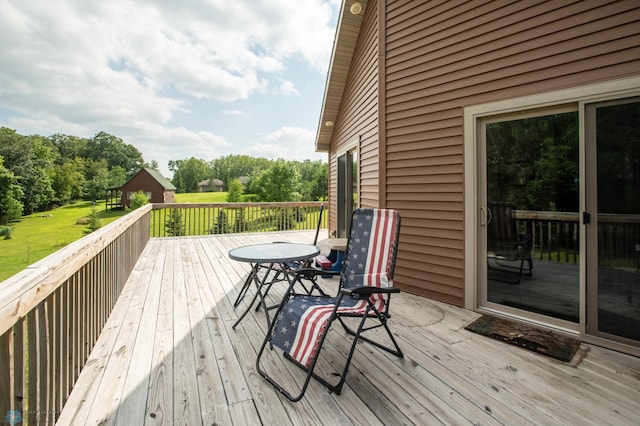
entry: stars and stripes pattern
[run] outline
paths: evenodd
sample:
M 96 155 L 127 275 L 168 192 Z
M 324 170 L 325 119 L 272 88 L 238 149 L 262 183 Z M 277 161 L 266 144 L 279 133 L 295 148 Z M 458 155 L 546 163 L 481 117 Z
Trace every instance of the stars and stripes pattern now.
M 398 229 L 399 216 L 396 211 L 387 209 L 357 209 L 353 215 L 350 235 L 341 274 L 341 286 L 345 288 L 354 288 L 364 286 L 387 287 L 393 284 L 390 274 L 393 260 L 394 246 Z M 278 318 L 272 335 L 272 344 L 287 353 L 302 365 L 309 366 L 317 353 L 321 339 L 327 328 L 338 298 L 317 296 L 298 295 L 291 298 L 284 307 Z M 344 297 L 337 309 L 337 314 L 364 314 L 368 301 L 356 298 Z M 370 298 L 380 313 L 385 309 L 387 295 L 374 294 Z

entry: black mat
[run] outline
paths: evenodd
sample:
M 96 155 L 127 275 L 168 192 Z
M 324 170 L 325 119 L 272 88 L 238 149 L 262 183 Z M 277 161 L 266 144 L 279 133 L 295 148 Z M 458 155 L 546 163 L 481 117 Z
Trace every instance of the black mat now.
M 521 347 L 531 351 L 557 359 L 566 362 L 570 362 L 580 346 L 580 341 L 576 339 L 560 335 L 550 331 L 537 328 L 522 323 L 485 315 L 484 315 L 465 327 L 467 330 Z

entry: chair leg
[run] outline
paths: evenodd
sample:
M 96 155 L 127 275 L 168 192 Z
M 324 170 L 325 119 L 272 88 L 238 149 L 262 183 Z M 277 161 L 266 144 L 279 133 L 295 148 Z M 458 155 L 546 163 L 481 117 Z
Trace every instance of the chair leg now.
M 377 313 L 376 317 L 380 322 L 380 324 L 370 327 L 364 328 L 359 333 L 350 328 L 339 315 L 338 319 L 346 333 L 354 336 L 358 336 L 357 338 L 375 346 L 400 358 L 404 358 L 404 355 L 387 324 L 387 316 L 383 314 L 378 313 L 375 308 L 370 308 Z M 384 327 L 393 345 L 393 348 L 382 344 L 379 342 L 359 334 L 363 331 L 374 329 L 375 328 Z M 363 325 L 367 318 L 373 319 L 375 317 L 364 317 L 362 324 Z

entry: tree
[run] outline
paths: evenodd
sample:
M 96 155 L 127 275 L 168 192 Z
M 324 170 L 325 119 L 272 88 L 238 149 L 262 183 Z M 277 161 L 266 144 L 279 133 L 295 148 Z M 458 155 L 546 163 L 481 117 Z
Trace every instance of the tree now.
M 265 202 L 283 202 L 298 201 L 302 198 L 297 191 L 299 187 L 300 181 L 299 173 L 296 167 L 291 163 L 287 162 L 283 159 L 279 159 L 272 164 L 268 169 L 260 173 L 251 183 L 251 191 L 257 195 L 259 200 Z
M 109 183 L 109 173 L 106 160 L 102 159 L 97 161 L 88 159 L 85 163 L 85 173 L 86 179 L 84 189 L 85 197 L 93 201 L 104 198 L 106 193 L 106 189 L 110 187 Z
M 228 185 L 228 190 L 226 198 L 227 202 L 241 202 L 243 193 L 243 186 L 239 179 L 236 178 L 231 180 Z
M 0 158 L 0 225 L 7 225 L 12 221 L 19 219 L 22 214 L 23 206 L 20 200 L 23 195 L 21 187 L 17 183 L 17 179 L 13 173 L 4 167 L 2 155 Z
M 126 144 L 119 138 L 104 132 L 99 132 L 92 138 L 88 140 L 83 156 L 95 161 L 106 160 L 107 166 L 109 170 L 115 166 L 119 166 L 123 168 L 129 177 L 136 173 L 143 165 L 144 161 L 139 150 L 132 145 Z
M 24 213 L 29 214 L 48 207 L 54 196 L 50 174 L 53 164 L 53 153 L 51 149 L 41 136 L 35 135 L 26 137 L 18 134 L 14 130 L 3 127 L 0 130 L 0 154 L 4 159 L 4 166 L 13 173 L 18 180 L 17 183 L 21 186 L 23 193 L 21 200 L 23 207 Z
M 227 191 L 229 183 L 234 179 L 242 177 L 247 177 L 258 174 L 262 171 L 267 169 L 271 165 L 271 161 L 263 158 L 256 158 L 245 155 L 231 155 L 218 158 L 210 162 L 211 172 L 210 177 L 221 179 L 224 183 L 224 187 Z
M 231 227 L 228 221 L 226 213 L 224 209 L 220 208 L 218 211 L 217 218 L 213 228 L 211 230 L 211 234 L 225 234 L 231 232 Z
M 90 215 L 88 217 L 88 222 L 87 226 L 83 232 L 83 235 L 87 235 L 95 231 L 101 227 L 101 223 L 96 210 L 96 206 L 93 202 Z
M 185 225 L 183 221 L 182 212 L 178 207 L 174 209 L 170 209 L 170 212 L 166 220 L 165 227 L 166 231 L 169 236 L 181 236 L 185 235 Z
M 521 209 L 563 211 L 576 211 L 578 207 L 578 184 L 579 180 L 578 157 L 579 152 L 578 133 L 578 117 L 577 112 L 562 113 L 493 123 L 487 125 L 486 135 L 487 193 L 490 201 L 509 201 Z
M 122 186 L 127 180 L 127 175 L 126 171 L 123 167 L 115 165 L 111 168 L 108 173 L 108 188 L 114 188 Z
M 57 154 L 55 160 L 56 164 L 61 164 L 72 161 L 77 158 L 84 158 L 87 148 L 88 139 L 79 137 L 61 134 L 55 134 L 46 138 L 51 147 Z
M 311 201 L 326 200 L 328 196 L 328 165 L 321 161 L 314 161 L 306 160 L 301 163 L 296 163 L 300 173 L 300 187 L 299 191 L 302 197 L 302 200 Z
M 52 187 L 55 193 L 54 197 L 55 201 L 61 204 L 65 204 L 71 201 L 79 199 L 83 195 L 84 173 L 84 162 L 67 161 L 63 164 L 54 166 L 51 175 L 52 183 Z
M 169 169 L 174 173 L 172 181 L 178 193 L 193 192 L 197 192 L 199 183 L 209 178 L 212 174 L 210 166 L 203 160 L 192 157 L 185 160 L 169 161 Z

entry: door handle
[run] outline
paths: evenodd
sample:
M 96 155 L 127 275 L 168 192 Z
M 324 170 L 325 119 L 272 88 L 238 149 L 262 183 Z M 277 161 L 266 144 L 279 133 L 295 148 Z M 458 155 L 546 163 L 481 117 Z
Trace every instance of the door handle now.
M 584 225 L 589 224 L 591 221 L 591 217 L 590 213 L 586 212 L 583 212 L 582 215 L 582 221 Z
M 492 217 L 492 213 L 490 208 L 486 207 L 480 207 L 480 224 L 481 226 L 485 226 L 491 222 Z

